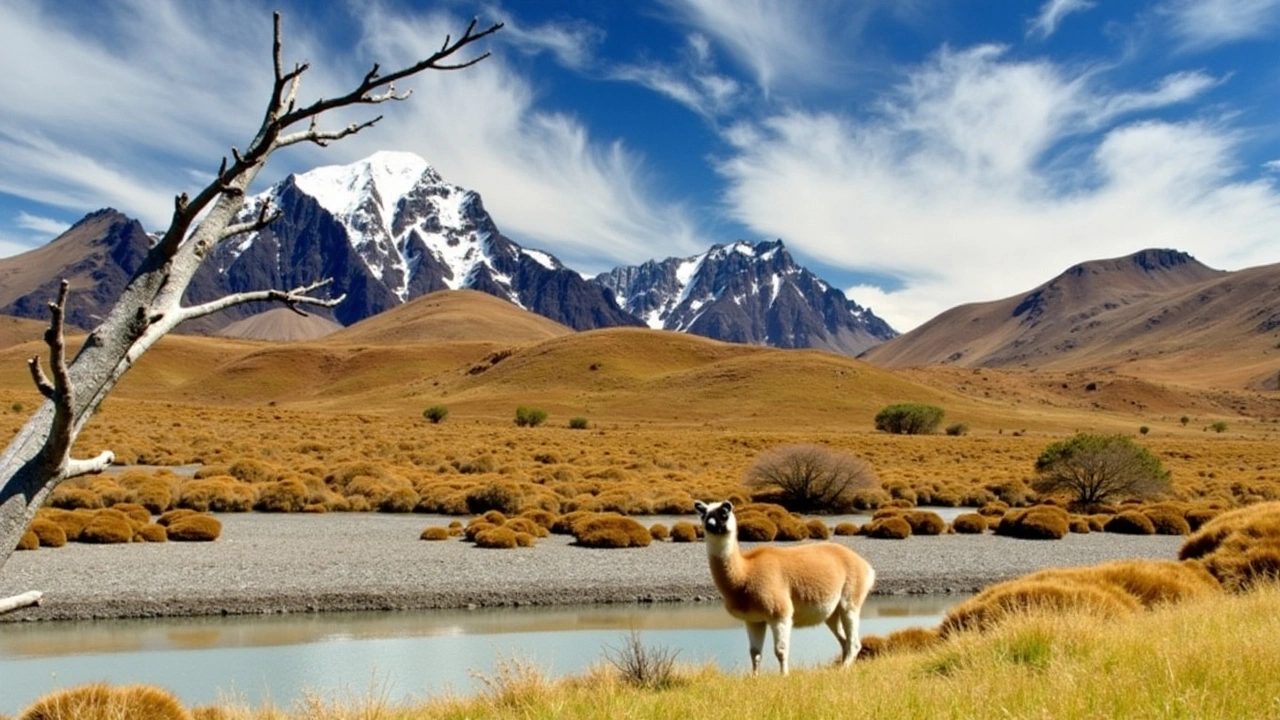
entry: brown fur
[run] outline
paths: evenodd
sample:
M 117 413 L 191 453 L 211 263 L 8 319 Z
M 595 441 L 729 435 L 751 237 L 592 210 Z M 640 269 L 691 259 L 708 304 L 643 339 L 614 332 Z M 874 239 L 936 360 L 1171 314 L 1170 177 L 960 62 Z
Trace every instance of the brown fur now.
M 874 582 L 874 571 L 866 561 L 844 545 L 827 542 L 791 547 L 761 546 L 743 553 L 738 547 L 736 519 L 729 503 L 696 504 L 704 524 L 711 573 L 728 612 L 746 624 L 751 645 L 752 671 L 758 672 L 765 629 L 772 628 L 775 653 L 783 673 L 787 673 L 787 654 L 791 628 L 826 623 L 841 644 L 841 664 L 848 665 L 857 655 L 861 645 L 857 632 L 859 611 Z

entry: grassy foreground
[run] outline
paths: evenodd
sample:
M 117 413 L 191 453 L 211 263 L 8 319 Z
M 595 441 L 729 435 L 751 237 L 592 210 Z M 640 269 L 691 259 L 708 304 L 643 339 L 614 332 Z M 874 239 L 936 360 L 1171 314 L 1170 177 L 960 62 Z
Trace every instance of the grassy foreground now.
M 929 650 L 860 661 L 850 669 L 800 669 L 788 677 L 728 675 L 712 668 L 683 668 L 672 686 L 658 690 L 636 689 L 621 681 L 608 663 L 588 676 L 549 682 L 533 668 L 514 660 L 485 681 L 485 690 L 474 697 L 442 699 L 414 707 L 398 707 L 372 700 L 336 704 L 317 698 L 290 709 L 196 708 L 195 717 L 234 720 L 276 720 L 313 717 L 321 720 L 463 718 L 688 718 L 724 716 L 764 718 L 922 718 L 1052 718 L 1059 720 L 1110 718 L 1280 718 L 1280 588 L 1270 584 L 1243 595 L 1212 595 L 1138 614 L 1118 622 L 1075 613 L 1052 616 L 1032 614 L 1010 620 L 987 633 L 961 634 Z

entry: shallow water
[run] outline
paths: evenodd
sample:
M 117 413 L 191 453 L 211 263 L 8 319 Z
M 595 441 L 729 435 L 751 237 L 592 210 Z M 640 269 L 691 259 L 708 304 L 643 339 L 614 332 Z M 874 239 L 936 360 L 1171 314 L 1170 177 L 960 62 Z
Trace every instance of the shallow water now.
M 446 692 L 471 693 L 484 687 L 477 676 L 493 676 L 501 662 L 533 663 L 550 677 L 577 673 L 605 661 L 610 648 L 622 648 L 631 629 L 638 630 L 643 645 L 678 652 L 679 661 L 692 664 L 711 663 L 733 672 L 748 668 L 745 630 L 716 603 L 327 614 L 14 624 L 0 626 L 0 713 L 15 714 L 36 698 L 56 689 L 102 680 L 115 684 L 142 683 L 165 687 L 189 705 L 229 702 L 254 706 L 269 703 L 288 708 L 307 692 L 333 699 L 359 700 L 371 695 L 398 703 Z M 861 635 L 883 635 L 906 626 L 936 626 L 946 610 L 965 596 L 871 597 L 862 611 Z M 839 649 L 826 627 L 798 629 L 793 633 L 791 659 L 793 667 L 828 663 Z M 766 652 L 766 668 L 776 669 L 770 653 Z

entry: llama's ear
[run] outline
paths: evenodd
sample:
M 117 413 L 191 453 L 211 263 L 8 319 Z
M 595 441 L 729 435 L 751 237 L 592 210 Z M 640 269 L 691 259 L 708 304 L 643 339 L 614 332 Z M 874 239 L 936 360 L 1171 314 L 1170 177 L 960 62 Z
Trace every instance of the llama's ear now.
M 704 502 L 700 501 L 695 501 L 694 506 L 699 515 L 705 516 L 708 508 Z
M 732 512 L 733 506 L 730 501 L 726 500 L 721 504 L 724 509 L 729 512 Z

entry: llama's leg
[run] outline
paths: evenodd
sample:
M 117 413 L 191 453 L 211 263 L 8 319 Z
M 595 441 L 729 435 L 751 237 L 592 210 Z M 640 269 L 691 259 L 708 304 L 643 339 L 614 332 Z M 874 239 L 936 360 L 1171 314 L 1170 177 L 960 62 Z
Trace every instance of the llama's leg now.
M 826 624 L 836 638 L 841 648 L 840 665 L 847 665 L 850 661 L 851 650 L 845 616 L 848 612 L 843 608 L 839 608 L 827 619 Z
M 780 665 L 781 674 L 786 675 L 788 671 L 788 658 L 789 644 L 792 626 L 792 619 L 788 616 L 770 622 L 773 634 L 775 655 Z
M 843 660 L 842 664 L 847 665 L 853 662 L 860 652 L 862 645 L 860 639 L 860 606 L 850 604 L 847 610 L 841 612 L 841 622 L 848 640 L 849 652 L 847 658 Z
M 752 673 L 754 674 L 758 673 L 761 660 L 763 647 L 767 628 L 767 624 L 763 622 L 747 622 L 746 627 L 749 638 Z

